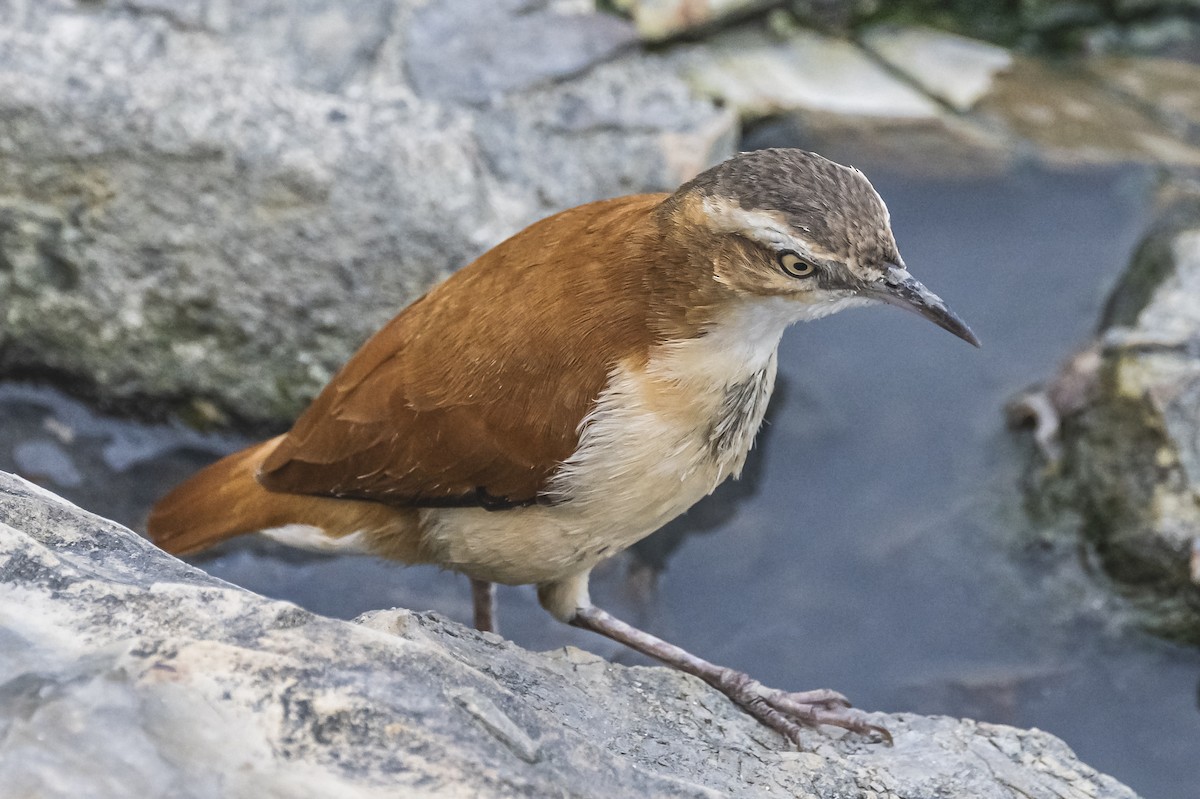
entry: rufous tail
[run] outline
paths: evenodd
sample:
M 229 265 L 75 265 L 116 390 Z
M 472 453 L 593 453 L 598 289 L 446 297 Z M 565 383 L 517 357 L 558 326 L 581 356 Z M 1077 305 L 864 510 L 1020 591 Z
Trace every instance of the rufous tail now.
M 288 541 L 294 545 L 326 551 L 342 547 L 335 544 L 349 536 L 365 540 L 344 551 L 366 551 L 406 563 L 428 562 L 428 553 L 423 549 L 418 511 L 413 508 L 395 507 L 378 502 L 277 492 L 264 488 L 256 479 L 257 470 L 283 437 L 277 437 L 237 452 L 205 468 L 173 490 L 152 508 L 147 524 L 149 536 L 155 544 L 175 555 L 196 553 L 238 535 L 299 525 L 323 536 L 317 543 Z
M 205 468 L 173 490 L 153 507 L 147 522 L 149 536 L 156 545 L 173 554 L 179 555 L 198 552 L 235 536 L 288 524 L 288 506 L 296 498 L 269 492 L 257 482 L 255 474 L 262 461 L 276 446 L 282 436 L 252 446 L 230 455 Z

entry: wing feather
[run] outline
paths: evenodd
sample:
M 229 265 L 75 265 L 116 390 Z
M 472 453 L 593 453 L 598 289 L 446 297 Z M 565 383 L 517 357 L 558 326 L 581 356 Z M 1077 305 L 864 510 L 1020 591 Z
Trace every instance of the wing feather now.
M 412 304 L 369 340 L 326 387 L 262 465 L 258 480 L 272 491 L 370 499 L 398 505 L 511 507 L 536 501 L 552 473 L 577 447 L 579 427 L 617 364 L 647 349 L 651 336 L 645 294 L 632 284 L 646 268 L 638 263 L 658 241 L 655 212 L 663 195 L 642 195 L 586 205 L 543 220 L 493 249 Z M 572 262 L 562 263 L 561 252 L 571 252 Z

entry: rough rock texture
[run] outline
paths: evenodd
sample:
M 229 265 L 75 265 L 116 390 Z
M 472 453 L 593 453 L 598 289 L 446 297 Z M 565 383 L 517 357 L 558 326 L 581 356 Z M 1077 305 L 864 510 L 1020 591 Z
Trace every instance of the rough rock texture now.
M 1050 442 L 1051 468 L 1039 486 L 1051 506 L 1057 503 L 1079 512 L 1086 537 L 1092 543 L 1107 573 L 1136 601 L 1152 627 L 1169 636 L 1200 644 L 1200 437 L 1200 186 L 1184 186 L 1142 243 L 1131 266 L 1109 299 L 1097 342 L 1069 364 L 1032 407 L 1043 429 L 1041 438 Z M 1057 431 L 1061 437 L 1061 450 L 1049 437 Z
M 877 716 L 897 737 L 893 747 L 812 732 L 808 752 L 793 752 L 703 684 L 665 669 L 617 667 L 576 649 L 538 655 L 428 614 L 381 610 L 352 624 L 323 618 L 220 582 L 154 549 L 133 533 L 0 472 L 0 782 L 6 795 L 52 797 L 343 797 L 426 796 L 869 797 L 1011 799 L 1132 799 L 1133 791 L 1079 762 L 1062 742 L 1044 733 L 941 717 Z
M 588 3 L 515 0 L 321 0 L 233 3 L 226 0 L 91 2 L 0 0 L 0 323 L 0 371 L 47 370 L 91 382 L 103 398 L 208 398 L 223 410 L 248 419 L 284 420 L 293 415 L 367 335 L 436 280 L 526 224 L 557 209 L 605 196 L 670 188 L 732 151 L 735 119 L 696 96 L 656 57 L 619 58 L 636 38 L 630 23 L 591 11 Z
M 925 171 L 992 171 L 1028 154 L 1068 163 L 1132 161 L 1200 166 L 1200 68 L 1171 61 L 1093 61 L 1062 68 L 1020 57 L 1001 75 L 1009 53 L 930 30 L 891 27 L 867 30 L 859 43 L 798 27 L 794 18 L 825 20 L 840 4 L 811 0 L 697 43 L 646 52 L 632 23 L 582 0 L 264 0 L 260 2 L 131 0 L 0 0 L 0 374 L 46 373 L 109 404 L 181 410 L 209 421 L 288 422 L 370 333 L 441 277 L 526 224 L 550 212 L 601 197 L 672 187 L 733 151 L 738 121 L 787 114 L 809 144 L 881 152 L 898 169 L 920 160 Z M 747 0 L 645 4 L 689 14 L 760 6 Z M 870 4 L 854 3 L 848 13 L 860 20 Z

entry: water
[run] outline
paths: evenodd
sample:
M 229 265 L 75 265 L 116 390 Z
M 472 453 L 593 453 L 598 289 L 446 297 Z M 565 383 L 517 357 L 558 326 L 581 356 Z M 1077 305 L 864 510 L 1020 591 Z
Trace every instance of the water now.
M 891 209 L 900 247 L 911 269 L 970 323 L 985 345 L 978 351 L 914 316 L 890 308 L 853 311 L 789 331 L 781 351 L 780 384 L 764 435 L 741 483 L 730 485 L 629 554 L 601 566 L 592 579 L 596 603 L 708 658 L 749 671 L 769 684 L 791 688 L 833 687 L 865 708 L 959 715 L 1047 730 L 1064 738 L 1085 761 L 1156 799 L 1194 799 L 1200 785 L 1200 653 L 1152 639 L 1130 624 L 1083 559 L 1041 540 L 1024 516 L 1018 486 L 1026 452 L 1004 429 L 1001 406 L 1014 392 L 1047 375 L 1089 335 L 1102 303 L 1146 224 L 1151 186 L 1146 175 L 1131 169 L 1064 173 L 1025 167 L 1000 175 L 938 179 L 868 170 Z M 88 508 L 138 528 L 153 497 L 204 463 L 243 444 L 237 437 L 206 437 L 172 426 L 148 426 L 104 418 L 46 388 L 0 386 L 0 467 L 30 476 Z M 405 569 L 363 558 L 322 559 L 243 541 L 195 563 L 219 577 L 325 614 L 347 618 L 379 606 L 429 607 L 466 622 L 471 609 L 465 578 L 424 567 Z M 616 645 L 550 620 L 527 587 L 500 590 L 501 622 L 505 634 L 532 649 L 576 644 L 629 663 L 639 659 Z

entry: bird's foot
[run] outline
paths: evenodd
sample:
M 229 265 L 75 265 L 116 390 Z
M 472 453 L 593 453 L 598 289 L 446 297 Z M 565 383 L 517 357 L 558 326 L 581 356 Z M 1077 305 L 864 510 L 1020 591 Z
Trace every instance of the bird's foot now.
M 821 725 L 838 727 L 891 744 L 892 736 L 886 728 L 867 721 L 862 711 L 852 708 L 846 697 L 838 692 L 824 689 L 800 692 L 787 692 L 767 687 L 743 673 L 726 669 L 712 684 L 738 706 L 765 726 L 774 730 L 801 749 L 803 727 L 814 728 Z
M 759 722 L 778 732 L 798 747 L 802 747 L 801 736 L 804 727 L 835 726 L 889 743 L 893 738 L 885 728 L 868 722 L 864 713 L 851 707 L 846 697 L 836 691 L 822 690 L 790 693 L 766 687 L 743 673 L 708 662 L 678 647 L 617 619 L 599 608 L 588 605 L 577 609 L 570 623 L 599 633 L 701 679 L 721 692 Z

